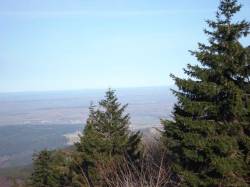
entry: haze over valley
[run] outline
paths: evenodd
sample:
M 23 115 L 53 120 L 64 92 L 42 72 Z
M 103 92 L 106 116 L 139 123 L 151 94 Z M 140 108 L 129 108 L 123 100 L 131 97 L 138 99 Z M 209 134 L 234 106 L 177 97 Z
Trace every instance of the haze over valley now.
M 67 91 L 41 92 L 7 93 L 0 94 L 0 101 L 1 105 L 0 112 L 0 168 L 13 167 L 27 165 L 31 163 L 32 155 L 34 151 L 38 151 L 45 148 L 53 149 L 67 146 L 73 143 L 75 137 L 77 137 L 77 132 L 82 131 L 88 115 L 88 109 L 92 101 L 95 104 L 104 97 L 105 89 L 97 90 Z M 143 88 L 127 88 L 117 89 L 117 94 L 121 103 L 129 103 L 127 111 L 131 116 L 131 128 L 136 129 L 142 129 L 155 126 L 159 127 L 161 118 L 167 118 L 171 117 L 171 112 L 175 99 L 170 90 L 170 87 L 147 87 Z

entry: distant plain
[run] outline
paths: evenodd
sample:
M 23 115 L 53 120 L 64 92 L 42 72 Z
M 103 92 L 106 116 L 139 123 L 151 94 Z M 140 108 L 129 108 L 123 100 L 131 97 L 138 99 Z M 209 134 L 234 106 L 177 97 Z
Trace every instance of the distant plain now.
M 0 93 L 0 168 L 6 168 L 22 166 L 30 164 L 32 159 L 32 154 L 36 151 L 46 148 L 53 149 L 67 146 L 70 142 L 67 135 L 71 135 L 78 131 L 82 131 L 88 115 L 88 109 L 92 101 L 95 104 L 103 98 L 105 90 L 97 90 L 67 91 L 39 92 L 13 93 Z M 170 90 L 170 87 L 149 87 L 145 88 L 129 88 L 117 89 L 117 94 L 120 102 L 124 104 L 129 103 L 127 112 L 131 114 L 131 129 L 142 129 L 150 127 L 156 127 L 160 126 L 160 118 L 170 118 L 175 99 Z

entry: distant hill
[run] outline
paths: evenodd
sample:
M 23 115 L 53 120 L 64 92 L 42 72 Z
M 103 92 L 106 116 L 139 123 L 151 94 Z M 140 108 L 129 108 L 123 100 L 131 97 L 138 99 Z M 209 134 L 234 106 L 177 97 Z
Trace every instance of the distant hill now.
M 27 179 L 30 174 L 32 170 L 32 165 L 28 165 L 26 166 L 22 166 L 18 167 L 8 168 L 0 169 L 0 186 L 3 187 L 11 187 L 14 181 L 14 180 L 19 183 L 21 183 L 25 180 Z
M 0 168 L 5 168 L 23 166 L 27 165 L 31 163 L 33 153 L 42 149 L 46 148 L 50 149 L 61 148 L 68 146 L 68 141 L 64 135 L 70 133 L 77 131 L 81 131 L 85 125 L 79 124 L 70 125 L 18 125 L 4 126 L 0 126 Z

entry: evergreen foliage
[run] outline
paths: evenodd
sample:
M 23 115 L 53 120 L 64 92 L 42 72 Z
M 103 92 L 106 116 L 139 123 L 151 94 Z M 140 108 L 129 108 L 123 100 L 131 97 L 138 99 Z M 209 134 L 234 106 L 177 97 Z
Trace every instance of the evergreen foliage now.
M 246 70 L 245 74 L 248 75 L 247 83 L 249 84 L 246 84 L 244 89 L 246 93 L 245 102 L 245 106 L 247 109 L 248 113 L 246 119 L 246 121 L 250 121 L 250 103 L 249 105 L 250 101 L 250 80 L 249 76 L 250 72 L 250 47 L 249 45 L 246 49 L 247 56 L 246 57 L 246 66 L 249 66 L 246 69 Z M 250 134 L 250 130 L 246 128 L 246 131 L 248 131 L 248 135 Z
M 127 105 L 123 105 L 119 103 L 114 91 L 110 89 L 106 92 L 105 99 L 101 100 L 98 108 L 92 105 L 90 107 L 88 120 L 82 136 L 80 136 L 80 142 L 76 144 L 77 152 L 80 156 L 80 164 L 79 164 L 85 173 L 87 178 L 91 177 L 91 180 L 98 181 L 99 177 L 96 168 L 96 164 L 107 164 L 111 161 L 115 160 L 118 162 L 123 160 L 124 156 L 128 158 L 132 162 L 138 162 L 140 158 L 140 147 L 141 136 L 139 132 L 134 133 L 129 130 L 130 120 L 129 114 L 126 114 L 125 112 Z
M 72 172 L 71 168 L 72 162 L 71 153 L 68 151 L 63 151 L 59 150 L 49 151 L 45 149 L 38 153 L 39 154 L 34 155 L 33 162 L 33 171 L 29 181 L 26 185 L 27 187 L 29 184 L 33 187 L 48 187 L 46 186 L 55 187 L 64 187 L 71 186 L 72 176 L 71 172 Z
M 221 0 L 216 16 L 215 21 L 210 20 L 206 21 L 210 29 L 204 31 L 208 36 L 208 44 L 204 44 L 198 43 L 198 51 L 191 51 L 191 54 L 195 56 L 201 65 L 188 65 L 184 72 L 190 78 L 184 79 L 171 75 L 179 90 L 172 90 L 178 99 L 178 101 L 174 108 L 173 115 L 174 121 L 163 120 L 164 130 L 163 136 L 171 158 L 173 171 L 179 176 L 183 186 L 250 186 L 250 123 L 249 117 L 250 111 L 249 104 L 249 80 L 250 72 L 249 49 L 244 47 L 240 42 L 240 38 L 245 37 L 249 34 L 249 23 L 244 20 L 235 22 L 233 16 L 242 8 L 235 0 Z
M 33 169 L 34 167 L 30 180 L 30 184 L 34 187 L 56 187 L 60 186 L 59 177 L 55 171 L 55 169 L 53 166 L 52 152 L 45 149 L 39 153 L 35 155 L 34 154 L 33 163 Z

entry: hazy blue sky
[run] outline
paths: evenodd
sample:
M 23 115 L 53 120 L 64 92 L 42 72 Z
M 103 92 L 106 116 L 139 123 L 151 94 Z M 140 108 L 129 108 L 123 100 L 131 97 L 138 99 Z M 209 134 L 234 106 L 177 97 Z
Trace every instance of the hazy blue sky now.
M 196 49 L 198 41 L 205 42 L 206 38 L 202 31 L 206 25 L 204 20 L 208 18 L 214 18 L 214 14 L 218 5 L 219 0 L 185 0 L 181 1 L 165 0 L 0 0 L 0 92 L 37 90 L 54 90 L 113 87 L 157 86 L 173 84 L 169 76 L 170 72 L 182 76 L 182 69 L 188 63 L 195 63 L 195 59 L 188 53 L 188 49 Z M 241 0 L 244 6 L 238 17 L 250 20 L 250 0 Z M 250 44 L 249 37 L 243 41 L 245 45 Z

